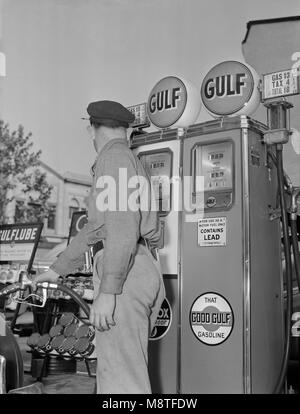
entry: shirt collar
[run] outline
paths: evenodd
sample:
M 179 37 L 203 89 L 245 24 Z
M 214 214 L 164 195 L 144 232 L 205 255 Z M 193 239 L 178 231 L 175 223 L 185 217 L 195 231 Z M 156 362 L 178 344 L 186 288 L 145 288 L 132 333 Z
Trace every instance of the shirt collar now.
M 91 168 L 90 172 L 93 177 L 95 173 L 95 169 L 97 161 L 101 155 L 102 155 L 116 143 L 120 143 L 126 145 L 128 148 L 128 144 L 126 139 L 119 138 L 115 138 L 107 142 L 103 147 L 100 152 L 97 156 L 95 161 Z
M 100 155 L 102 155 L 116 143 L 120 143 L 126 145 L 128 148 L 128 144 L 126 139 L 124 138 L 114 138 L 116 139 L 112 139 L 105 144 L 98 155 L 97 159 Z

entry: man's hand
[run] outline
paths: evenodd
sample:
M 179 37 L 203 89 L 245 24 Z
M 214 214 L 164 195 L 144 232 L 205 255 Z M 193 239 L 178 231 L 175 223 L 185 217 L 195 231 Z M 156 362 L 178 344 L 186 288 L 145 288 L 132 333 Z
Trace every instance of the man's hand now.
M 114 313 L 116 304 L 115 294 L 109 294 L 100 292 L 96 298 L 95 298 L 91 307 L 90 316 L 90 323 L 94 326 L 101 331 L 109 330 L 111 326 L 115 325 L 114 317 Z
M 45 281 L 49 282 L 56 283 L 60 275 L 51 269 L 49 269 L 49 270 L 35 277 L 34 277 L 33 281 L 32 286 L 35 291 L 36 287 L 36 284 L 39 282 L 45 282 Z

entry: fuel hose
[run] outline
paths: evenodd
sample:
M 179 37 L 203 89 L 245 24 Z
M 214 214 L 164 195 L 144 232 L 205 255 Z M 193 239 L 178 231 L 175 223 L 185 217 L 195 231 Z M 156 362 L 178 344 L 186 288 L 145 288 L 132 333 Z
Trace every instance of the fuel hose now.
M 286 267 L 286 287 L 287 295 L 286 302 L 285 341 L 284 352 L 279 375 L 277 382 L 274 389 L 274 394 L 278 394 L 282 392 L 286 376 L 290 354 L 291 342 L 291 321 L 293 305 L 292 274 L 291 252 L 289 234 L 288 220 L 284 190 L 284 172 L 283 168 L 282 145 L 278 144 L 276 149 L 277 165 L 277 173 L 279 194 L 281 211 L 284 252 Z
M 286 187 L 287 188 L 291 188 L 292 186 L 292 182 L 290 178 L 283 169 L 283 176 L 284 184 Z M 271 151 L 269 148 L 268 153 L 272 161 L 276 167 L 277 168 L 278 166 L 277 159 L 275 155 L 272 150 Z
M 293 251 L 295 270 L 298 288 L 300 293 L 300 256 L 298 242 L 297 225 L 296 220 L 292 219 L 291 220 L 291 229 L 292 241 Z
M 291 207 L 290 209 L 291 213 L 290 218 L 291 224 L 292 246 L 293 250 L 294 262 L 296 277 L 298 288 L 300 293 L 300 256 L 298 240 L 298 231 L 299 231 L 297 222 L 300 218 L 297 214 L 298 210 L 298 206 L 297 202 L 299 197 L 300 197 L 300 187 L 293 188 L 292 195 Z
M 72 297 L 72 298 L 82 309 L 88 318 L 89 318 L 90 313 L 90 309 L 88 305 L 75 291 L 68 287 L 62 284 L 57 284 L 57 289 L 61 290 L 63 292 Z

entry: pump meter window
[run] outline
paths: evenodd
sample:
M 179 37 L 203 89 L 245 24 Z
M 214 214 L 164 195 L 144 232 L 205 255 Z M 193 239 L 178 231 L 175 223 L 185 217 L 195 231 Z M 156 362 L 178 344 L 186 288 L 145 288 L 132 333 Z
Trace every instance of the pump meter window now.
M 225 210 L 231 207 L 233 200 L 233 186 L 234 182 L 233 165 L 233 141 L 225 141 L 215 144 L 197 144 L 192 150 L 192 161 L 193 187 L 192 200 L 196 207 L 197 208 L 203 208 L 203 206 L 198 205 L 203 198 L 196 186 L 196 177 L 203 177 L 204 182 L 203 187 L 200 191 L 204 191 L 204 208 L 206 210 L 211 209 L 216 210 Z
M 168 149 L 164 149 L 156 151 L 152 151 L 141 153 L 138 156 L 141 161 L 151 180 L 152 187 L 154 192 L 157 207 L 160 215 L 167 215 L 171 208 L 171 185 L 172 163 L 172 152 Z

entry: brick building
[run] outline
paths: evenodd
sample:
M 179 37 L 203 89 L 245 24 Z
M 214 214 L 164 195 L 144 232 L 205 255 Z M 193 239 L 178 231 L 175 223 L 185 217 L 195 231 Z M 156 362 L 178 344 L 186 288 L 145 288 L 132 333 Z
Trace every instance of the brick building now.
M 72 215 L 75 211 L 86 210 L 85 199 L 88 195 L 91 184 L 91 177 L 70 172 L 62 174 L 59 173 L 46 164 L 42 162 L 40 168 L 47 176 L 47 180 L 53 187 L 49 201 L 51 208 L 48 218 L 44 220 L 44 225 L 38 249 L 36 253 L 35 262 L 43 263 L 50 262 L 55 258 L 56 253 L 58 253 L 66 246 L 67 242 Z M 15 196 L 14 208 L 18 209 L 18 203 L 24 200 L 24 194 L 17 190 Z

